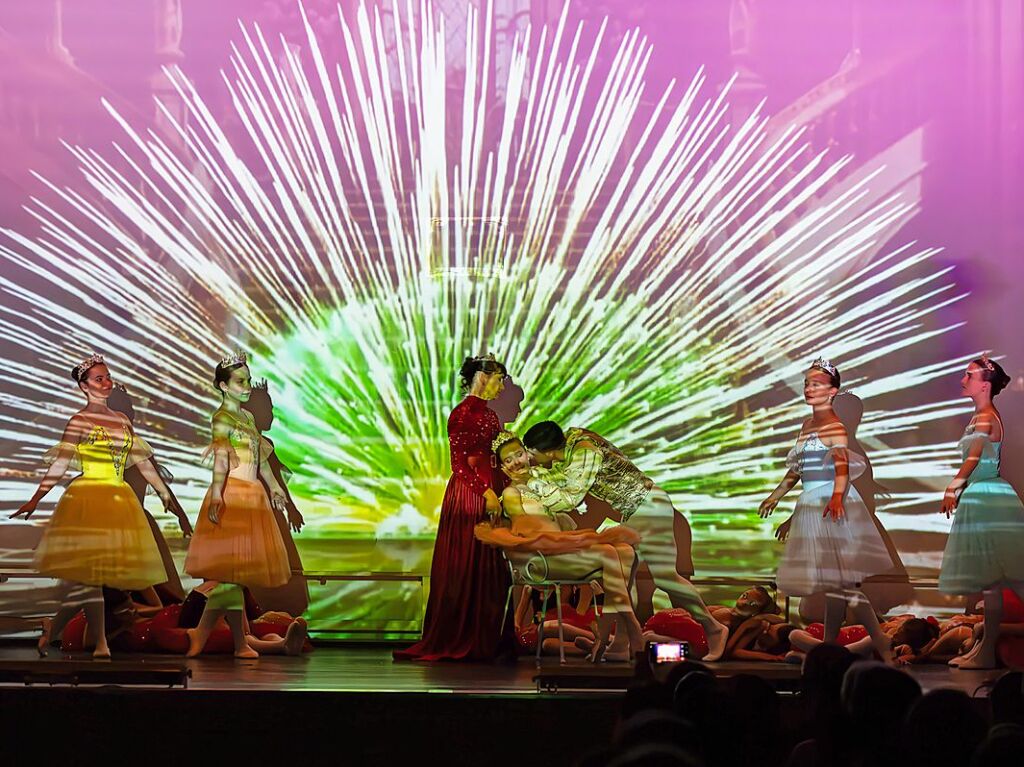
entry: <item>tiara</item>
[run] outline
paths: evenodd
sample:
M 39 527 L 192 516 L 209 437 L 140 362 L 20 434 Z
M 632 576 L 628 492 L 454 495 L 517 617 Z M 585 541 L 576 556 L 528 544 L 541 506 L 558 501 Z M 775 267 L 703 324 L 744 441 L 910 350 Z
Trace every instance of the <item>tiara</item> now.
M 105 364 L 103 356 L 93 353 L 91 356 L 85 359 L 73 368 L 73 371 L 75 379 L 79 379 L 82 373 L 86 371 L 93 366 L 99 364 Z
M 496 455 L 503 445 L 513 441 L 519 441 L 518 436 L 512 432 L 504 430 L 503 429 L 493 441 L 492 439 L 491 448 Z
M 218 366 L 224 368 L 247 364 L 247 355 L 244 351 L 236 350 L 233 354 L 221 360 Z
M 826 372 L 833 376 L 837 374 L 837 368 L 829 360 L 819 356 L 819 357 L 814 360 L 811 365 L 812 368 L 817 368 Z
M 485 354 L 479 355 L 473 358 L 474 361 L 483 362 L 488 361 L 493 362 L 497 362 L 494 354 L 489 352 Z
M 991 372 L 995 372 L 995 366 L 989 357 L 987 351 L 981 355 L 980 359 L 982 364 L 987 370 Z

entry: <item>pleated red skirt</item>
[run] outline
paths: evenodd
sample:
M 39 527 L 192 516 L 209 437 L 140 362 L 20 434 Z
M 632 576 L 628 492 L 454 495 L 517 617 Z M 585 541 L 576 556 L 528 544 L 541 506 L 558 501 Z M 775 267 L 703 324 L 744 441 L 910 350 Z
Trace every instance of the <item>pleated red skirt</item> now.
M 502 632 L 502 621 L 510 579 L 508 567 L 498 550 L 479 542 L 474 535 L 474 527 L 487 518 L 484 498 L 472 491 L 454 475 L 449 481 L 442 504 L 430 575 L 430 590 L 421 641 L 409 648 L 394 652 L 394 660 L 440 661 L 490 661 L 502 656 L 514 656 L 516 644 L 511 610 Z

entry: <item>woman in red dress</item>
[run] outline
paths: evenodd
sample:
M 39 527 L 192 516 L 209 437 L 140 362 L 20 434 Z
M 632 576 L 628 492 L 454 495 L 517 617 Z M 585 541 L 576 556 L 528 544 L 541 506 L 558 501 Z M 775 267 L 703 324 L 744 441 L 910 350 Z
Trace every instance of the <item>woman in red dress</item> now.
M 430 575 L 430 590 L 421 641 L 408 649 L 394 652 L 395 659 L 429 661 L 445 660 L 488 661 L 503 655 L 513 656 L 516 649 L 514 622 L 511 617 L 502 624 L 510 578 L 507 566 L 496 548 L 484 545 L 474 537 L 474 527 L 489 515 L 500 514 L 499 496 L 504 487 L 504 476 L 494 465 L 491 443 L 500 430 L 499 418 L 486 404 L 503 390 L 507 369 L 491 355 L 466 359 L 460 371 L 463 388 L 468 394 L 451 412 L 447 425 L 450 444 L 452 472 L 442 504 Z

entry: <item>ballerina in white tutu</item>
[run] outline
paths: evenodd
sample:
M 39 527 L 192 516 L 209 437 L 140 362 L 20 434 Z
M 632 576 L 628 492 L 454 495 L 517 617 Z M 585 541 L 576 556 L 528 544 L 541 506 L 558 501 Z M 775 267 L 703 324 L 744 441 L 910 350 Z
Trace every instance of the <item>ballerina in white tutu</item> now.
M 777 530 L 776 537 L 787 544 L 776 579 L 780 589 L 793 597 L 823 593 L 826 597 L 824 641 L 836 641 L 849 605 L 857 621 L 865 626 L 879 655 L 886 661 L 891 659 L 889 640 L 882 630 L 870 602 L 860 589 L 861 582 L 868 577 L 889 570 L 892 560 L 864 502 L 851 482 L 864 470 L 864 458 L 848 450 L 847 431 L 833 410 L 832 403 L 841 386 L 841 374 L 828 360 L 817 358 L 804 377 L 804 399 L 814 413 L 803 424 L 795 446 L 786 457 L 788 471 L 780 484 L 760 506 L 759 513 L 763 518 L 771 515 L 782 498 L 801 480 L 803 488 L 792 515 Z
M 1024 505 L 1011 485 L 1000 476 L 1001 449 L 1005 434 L 1000 416 L 992 400 L 1011 380 L 998 363 L 983 355 L 969 364 L 961 381 L 962 393 L 974 401 L 975 412 L 959 444 L 962 460 L 961 468 L 946 490 L 941 509 L 947 516 L 955 515 L 944 553 L 939 580 L 939 589 L 948 594 L 969 595 L 982 591 L 984 595 L 984 629 L 982 638 L 967 655 L 952 659 L 949 664 L 963 668 L 994 668 L 997 664 L 996 650 L 1003 610 L 1003 586 L 1011 588 L 1024 600 Z

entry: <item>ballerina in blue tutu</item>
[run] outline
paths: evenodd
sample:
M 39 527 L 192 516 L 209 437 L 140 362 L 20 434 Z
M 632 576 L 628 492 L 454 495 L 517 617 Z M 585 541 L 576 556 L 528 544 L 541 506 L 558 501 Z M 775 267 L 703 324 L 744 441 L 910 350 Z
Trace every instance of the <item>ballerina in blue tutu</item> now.
M 940 591 L 957 595 L 984 594 L 984 632 L 982 638 L 967 655 L 952 659 L 949 664 L 965 669 L 992 668 L 997 665 L 996 649 L 1003 609 L 1002 587 L 1011 588 L 1024 600 L 1024 506 L 1012 486 L 1000 476 L 1000 453 L 1004 438 L 1004 429 L 993 399 L 1011 380 L 998 363 L 983 355 L 969 364 L 961 381 L 962 394 L 974 400 L 975 413 L 958 445 L 963 459 L 960 470 L 945 491 L 941 511 L 954 519 L 944 552 L 939 581 Z

